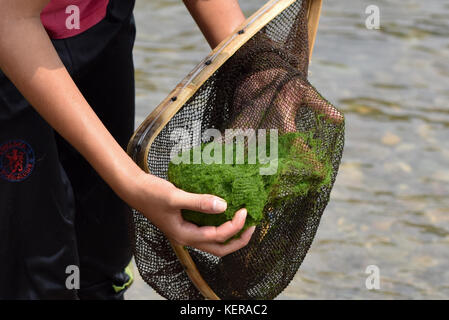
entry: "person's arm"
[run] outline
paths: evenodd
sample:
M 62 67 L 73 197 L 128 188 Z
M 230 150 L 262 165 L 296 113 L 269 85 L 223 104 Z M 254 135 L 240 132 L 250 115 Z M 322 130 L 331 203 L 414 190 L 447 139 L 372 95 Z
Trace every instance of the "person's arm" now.
M 123 200 L 146 216 L 170 238 L 178 243 L 191 246 L 221 256 L 237 250 L 247 244 L 254 229 L 246 230 L 240 239 L 236 239 L 225 245 L 221 243 L 238 232 L 243 227 L 246 214 L 246 210 L 240 210 L 232 220 L 219 227 L 198 227 L 182 219 L 181 208 L 210 213 L 219 213 L 225 211 L 226 205 L 220 205 L 219 198 L 213 196 L 190 194 L 174 187 L 171 183 L 143 172 L 131 159 L 109 133 L 82 95 L 71 78 L 56 52 L 40 20 L 40 13 L 49 0 L 0 0 L 0 68 L 15 85 L 23 95 L 45 120 L 80 152 L 100 175 Z
M 239 25 L 245 21 L 245 17 L 241 9 L 237 0 L 182 0 L 194 19 L 211 47 L 214 48 L 223 40 L 235 30 Z

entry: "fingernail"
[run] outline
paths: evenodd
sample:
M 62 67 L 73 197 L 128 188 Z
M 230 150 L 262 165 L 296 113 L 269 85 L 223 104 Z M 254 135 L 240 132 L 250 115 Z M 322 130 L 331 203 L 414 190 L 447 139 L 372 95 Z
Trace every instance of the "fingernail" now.
M 247 214 L 247 210 L 246 209 L 242 209 L 240 215 L 241 215 L 241 219 L 243 220 L 246 219 Z
M 215 198 L 213 201 L 213 210 L 217 212 L 222 212 L 226 210 L 227 206 L 227 202 L 220 198 Z

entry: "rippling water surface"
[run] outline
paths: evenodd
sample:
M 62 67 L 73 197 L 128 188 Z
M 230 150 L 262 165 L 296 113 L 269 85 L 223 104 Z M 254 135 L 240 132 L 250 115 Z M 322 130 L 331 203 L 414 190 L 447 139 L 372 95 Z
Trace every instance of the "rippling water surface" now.
M 286 299 L 449 299 L 449 3 L 440 0 L 368 1 L 353 0 L 339 1 L 325 0 L 309 79 L 324 96 L 342 110 L 346 116 L 346 146 L 339 174 L 329 203 L 312 247 L 294 280 L 279 298 Z M 136 67 L 137 103 L 137 125 L 141 122 L 173 88 L 208 52 L 209 48 L 180 0 L 139 0 L 135 10 L 138 32 L 134 54 Z M 365 8 L 371 4 L 379 5 L 381 15 L 381 30 L 368 30 L 365 26 Z M 161 298 L 138 278 L 126 298 L 137 299 L 154 299 Z M 367 290 L 365 269 L 370 265 L 378 265 L 381 277 L 380 290 Z M 265 3 L 260 0 L 245 0 L 240 2 L 247 16 Z

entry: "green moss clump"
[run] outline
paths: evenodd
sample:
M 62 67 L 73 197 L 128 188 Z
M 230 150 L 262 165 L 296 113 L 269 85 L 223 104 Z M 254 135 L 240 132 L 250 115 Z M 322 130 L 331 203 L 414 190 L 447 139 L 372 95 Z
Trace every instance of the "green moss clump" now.
M 270 165 L 258 162 L 249 165 L 247 156 L 243 164 L 235 164 L 236 154 L 235 142 L 233 147 L 234 155 L 233 164 L 225 164 L 225 144 L 218 145 L 222 152 L 222 163 L 202 164 L 185 163 L 175 164 L 170 162 L 168 169 L 168 179 L 177 187 L 189 192 L 203 194 L 213 194 L 226 200 L 228 204 L 227 210 L 222 214 L 207 214 L 186 210 L 182 211 L 184 219 L 201 226 L 218 226 L 227 221 L 232 219 L 236 211 L 242 208 L 246 208 L 248 212 L 245 228 L 258 224 L 263 218 L 263 211 L 267 202 L 275 205 L 294 197 L 306 195 L 313 190 L 317 190 L 323 185 L 330 183 L 332 167 L 321 148 L 321 142 L 317 139 L 313 139 L 312 135 L 297 132 L 279 135 L 278 142 L 277 172 L 271 175 L 260 175 L 260 168 L 265 168 Z M 187 150 L 192 161 L 195 148 Z M 269 136 L 267 134 L 267 154 L 270 154 Z M 200 146 L 202 152 L 209 143 Z M 212 148 L 211 156 L 215 155 Z

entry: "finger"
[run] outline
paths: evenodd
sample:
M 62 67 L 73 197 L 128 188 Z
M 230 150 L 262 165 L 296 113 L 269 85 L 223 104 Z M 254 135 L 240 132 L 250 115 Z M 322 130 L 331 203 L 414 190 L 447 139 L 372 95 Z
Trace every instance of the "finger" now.
M 244 226 L 246 220 L 247 214 L 247 210 L 244 208 L 236 212 L 232 220 L 228 221 L 221 225 L 215 228 L 215 241 L 223 242 L 231 238 L 241 231 Z
M 318 157 L 316 153 L 307 145 L 303 138 L 298 137 L 292 142 L 292 146 L 295 148 L 292 150 L 296 151 L 296 154 L 292 154 L 292 157 L 300 157 L 304 161 L 312 166 L 314 174 L 321 179 L 325 179 L 326 172 L 324 164 Z
M 205 213 L 216 214 L 221 213 L 225 211 L 227 207 L 226 201 L 216 196 L 212 195 L 201 194 L 197 194 L 186 192 L 178 188 L 176 192 L 172 194 L 172 198 L 171 205 L 176 209 L 185 209 Z
M 203 243 L 221 243 L 231 238 L 239 232 L 243 227 L 246 219 L 247 213 L 247 209 L 242 209 L 237 211 L 232 220 L 228 221 L 221 225 L 217 227 L 213 226 L 205 226 L 199 227 L 196 225 L 186 221 L 182 225 L 182 233 L 186 235 L 184 241 L 192 245 Z
M 344 117 L 342 113 L 338 111 L 335 107 L 325 100 L 316 90 L 313 86 L 309 85 L 304 96 L 304 103 L 308 106 L 317 111 L 325 115 L 327 119 L 338 125 L 344 121 Z
M 276 95 L 270 104 L 270 105 L 260 126 L 263 128 L 279 128 L 280 133 L 295 132 L 297 131 L 296 122 L 296 114 L 302 102 L 304 89 L 296 79 L 290 80 L 283 78 L 281 85 L 276 86 Z
M 234 252 L 244 247 L 248 244 L 255 229 L 255 226 L 253 226 L 244 231 L 241 236 L 237 239 L 232 239 L 229 243 L 225 244 L 215 243 L 203 243 L 196 246 L 195 247 L 200 250 L 207 252 L 219 257 L 222 257 L 229 254 Z
M 269 108 L 271 99 L 275 93 L 275 90 L 270 90 L 270 88 L 276 87 L 276 83 L 278 79 L 276 72 L 270 72 L 273 70 L 265 70 L 250 75 L 237 87 L 233 105 L 233 112 L 237 114 L 231 123 L 230 128 L 237 128 L 241 129 L 252 128 L 258 128 L 260 122 L 263 118 L 267 108 Z

